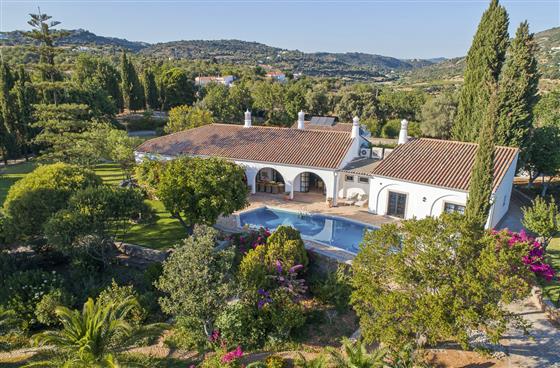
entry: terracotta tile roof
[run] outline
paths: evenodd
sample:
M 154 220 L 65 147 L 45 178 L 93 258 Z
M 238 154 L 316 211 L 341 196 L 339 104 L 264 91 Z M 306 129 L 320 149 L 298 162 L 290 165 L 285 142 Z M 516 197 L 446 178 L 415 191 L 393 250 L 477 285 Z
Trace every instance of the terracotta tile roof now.
M 304 121 L 304 128 L 308 130 L 334 131 L 345 132 L 350 133 L 352 129 L 352 124 L 350 123 L 336 123 L 336 124 L 332 126 L 312 124 L 308 121 Z M 292 126 L 292 128 L 297 129 L 298 125 L 297 120 Z
M 410 141 L 404 145 L 400 145 L 371 171 L 371 175 L 442 187 L 464 191 L 468 191 L 470 180 L 470 173 L 473 166 L 478 145 L 474 143 L 460 142 L 423 138 Z M 514 161 L 518 152 L 517 148 L 498 146 L 496 150 L 494 169 L 494 181 L 493 186 L 495 190 Z
M 372 158 L 360 158 L 352 161 L 347 164 L 341 171 L 361 175 L 371 175 L 372 170 L 376 168 L 381 162 L 381 160 Z
M 308 130 L 254 126 L 250 128 L 245 128 L 241 125 L 225 124 L 212 124 L 156 138 L 146 141 L 137 148 L 138 152 L 154 153 L 172 156 L 187 155 L 215 156 L 224 158 L 321 168 L 335 169 L 339 168 L 352 143 L 350 135 L 343 132 Z

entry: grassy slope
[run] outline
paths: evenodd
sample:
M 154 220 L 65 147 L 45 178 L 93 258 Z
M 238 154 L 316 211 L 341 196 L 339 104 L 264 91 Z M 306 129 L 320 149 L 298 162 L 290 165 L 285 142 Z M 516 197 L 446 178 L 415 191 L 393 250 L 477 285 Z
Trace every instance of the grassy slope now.
M 551 262 L 554 269 L 556 270 L 557 274 L 556 278 L 550 282 L 543 281 L 542 284 L 545 296 L 560 306 L 560 237 L 556 237 L 558 238 L 553 239 L 549 245 L 547 251 Z
M 157 219 L 155 223 L 151 224 L 133 226 L 124 241 L 156 249 L 166 249 L 175 244 L 186 236 L 183 228 L 178 221 L 172 218 L 159 201 L 147 201 L 154 209 L 157 215 Z M 18 180 L 34 169 L 36 165 L 30 162 L 9 166 L 5 169 L 0 169 L 0 208 L 3 203 L 10 187 Z M 96 167 L 95 172 L 103 179 L 104 183 L 111 185 L 116 185 L 124 178 L 124 174 L 116 164 L 103 164 Z
M 158 201 L 148 200 L 148 202 L 155 211 L 157 216 L 156 222 L 152 224 L 143 224 L 133 226 L 123 241 L 156 249 L 168 249 L 186 236 L 184 229 L 176 219 L 171 218 L 170 214 L 166 211 L 162 203 Z M 124 174 L 116 164 L 103 164 L 96 167 L 95 171 L 103 180 L 105 184 L 116 185 L 124 178 Z

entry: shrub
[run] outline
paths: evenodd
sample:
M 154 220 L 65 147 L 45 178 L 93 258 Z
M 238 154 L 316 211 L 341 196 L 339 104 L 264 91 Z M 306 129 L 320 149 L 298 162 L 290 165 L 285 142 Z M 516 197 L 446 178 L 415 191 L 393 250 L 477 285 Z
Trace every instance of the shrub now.
M 261 314 L 254 304 L 247 303 L 246 301 L 238 301 L 227 306 L 218 317 L 216 321 L 216 327 L 220 332 L 221 336 L 227 341 L 232 344 L 238 344 L 246 347 L 257 348 L 262 346 L 266 342 L 267 326 L 267 322 L 264 315 Z
M 101 305 L 108 305 L 116 300 L 124 300 L 129 298 L 135 301 L 134 305 L 130 310 L 125 319 L 133 326 L 139 326 L 146 320 L 147 312 L 145 308 L 138 303 L 138 294 L 132 285 L 119 286 L 113 278 L 111 285 L 102 291 L 97 298 L 97 303 Z
M 352 291 L 351 284 L 351 277 L 346 266 L 339 265 L 336 271 L 328 273 L 326 277 L 315 280 L 311 285 L 311 289 L 315 296 L 322 302 L 326 304 L 333 305 L 340 312 L 348 310 L 350 297 Z
M 288 269 L 293 266 L 301 264 L 304 268 L 308 266 L 309 261 L 303 242 L 299 233 L 296 229 L 288 226 L 280 226 L 277 230 L 273 232 L 267 240 L 265 245 L 258 246 L 248 252 L 242 260 L 239 269 L 239 278 L 244 286 L 252 289 L 267 288 L 271 287 L 272 280 L 268 276 L 272 274 L 276 274 L 277 261 L 279 261 L 284 269 Z
M 61 288 L 62 288 L 62 280 L 54 271 L 51 273 L 39 270 L 29 270 L 27 271 L 19 271 L 7 276 L 4 283 L 5 287 L 0 293 L 0 303 L 15 311 L 17 315 L 21 320 L 21 329 L 27 330 L 38 325 L 39 321 L 36 318 L 36 313 L 37 304 L 41 301 L 44 296 Z
M 386 122 L 383 126 L 381 130 L 381 136 L 384 138 L 397 138 L 399 134 L 400 130 L 401 123 L 399 119 L 394 119 Z
M 35 314 L 37 321 L 46 326 L 52 326 L 57 325 L 59 321 L 56 315 L 55 310 L 58 306 L 67 306 L 67 307 L 72 305 L 72 297 L 60 289 L 55 289 L 45 294 L 37 304 L 35 308 Z
M 278 290 L 271 293 L 272 302 L 268 306 L 263 308 L 268 314 L 268 318 L 270 330 L 269 336 L 275 340 L 286 341 L 294 331 L 304 325 L 306 320 L 303 307 L 298 303 L 293 301 L 288 293 L 282 290 Z
M 78 166 L 59 163 L 40 166 L 13 185 L 10 189 L 4 204 L 4 211 L 16 233 L 21 237 L 37 236 L 42 234 L 44 224 L 54 213 L 66 207 L 68 200 L 72 194 L 80 189 L 101 184 L 101 179 L 92 171 Z
M 266 368 L 283 368 L 287 367 L 287 363 L 286 363 L 285 359 L 277 355 L 269 355 L 265 360 Z

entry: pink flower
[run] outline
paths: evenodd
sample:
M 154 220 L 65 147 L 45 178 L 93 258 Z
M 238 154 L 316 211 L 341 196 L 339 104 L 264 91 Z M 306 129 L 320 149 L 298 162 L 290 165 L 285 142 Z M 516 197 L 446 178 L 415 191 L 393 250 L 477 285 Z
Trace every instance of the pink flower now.
M 239 346 L 234 350 L 225 354 L 221 359 L 222 363 L 229 363 L 234 361 L 242 357 L 243 356 L 243 352 L 240 346 Z

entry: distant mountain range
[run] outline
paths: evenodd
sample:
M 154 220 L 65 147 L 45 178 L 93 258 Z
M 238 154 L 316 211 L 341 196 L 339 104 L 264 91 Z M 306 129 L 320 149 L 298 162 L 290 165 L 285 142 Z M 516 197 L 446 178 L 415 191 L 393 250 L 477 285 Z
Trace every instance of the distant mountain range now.
M 297 50 L 290 50 L 269 46 L 261 43 L 236 40 L 187 40 L 152 44 L 117 38 L 100 36 L 83 29 L 65 31 L 69 34 L 57 40 L 58 44 L 70 47 L 92 48 L 104 50 L 126 49 L 132 52 L 149 57 L 171 59 L 211 60 L 236 64 L 263 65 L 287 71 L 313 76 L 334 77 L 355 80 L 390 80 L 405 75 L 413 80 L 427 80 L 461 78 L 464 68 L 464 57 L 449 59 L 444 58 L 422 59 L 400 59 L 387 56 L 356 52 L 346 53 L 333 53 L 325 52 L 307 53 Z M 560 26 L 535 34 L 541 50 L 538 55 L 541 71 L 545 77 L 560 79 Z M 31 45 L 32 41 L 25 37 L 23 31 L 13 31 L 9 32 L 0 32 L 0 46 L 18 46 Z
M 543 78 L 552 79 L 560 79 L 560 27 L 556 27 L 541 32 L 535 33 L 535 39 L 539 47 L 537 55 L 539 70 Z M 445 80 L 462 78 L 465 66 L 465 56 L 458 58 L 448 59 L 436 64 L 430 65 L 424 68 L 417 68 L 407 73 L 411 79 L 419 81 L 429 81 L 437 79 L 445 79 Z

